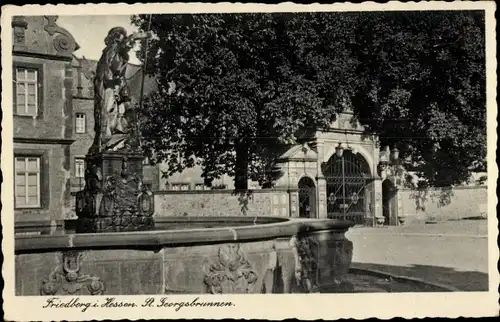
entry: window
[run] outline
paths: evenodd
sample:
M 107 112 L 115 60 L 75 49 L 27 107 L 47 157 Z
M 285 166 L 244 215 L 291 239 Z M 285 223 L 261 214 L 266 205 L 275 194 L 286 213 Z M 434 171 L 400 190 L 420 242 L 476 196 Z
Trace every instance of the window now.
M 16 106 L 15 110 L 17 115 L 34 116 L 38 116 L 38 99 L 39 101 L 38 92 L 38 70 L 34 68 L 16 67 L 15 73 L 15 84 L 16 102 Z
M 204 190 L 205 186 L 204 184 L 196 184 L 195 186 L 195 190 Z
M 75 130 L 76 128 L 76 133 L 85 133 L 86 131 L 86 114 L 82 113 L 76 113 L 76 123 Z
M 15 178 L 16 182 L 15 191 L 15 203 L 17 208 L 37 208 L 41 206 L 40 189 L 40 157 L 26 157 L 15 157 L 15 169 L 16 173 Z
M 78 178 L 84 178 L 85 170 L 85 160 L 82 158 L 75 158 L 75 177 Z

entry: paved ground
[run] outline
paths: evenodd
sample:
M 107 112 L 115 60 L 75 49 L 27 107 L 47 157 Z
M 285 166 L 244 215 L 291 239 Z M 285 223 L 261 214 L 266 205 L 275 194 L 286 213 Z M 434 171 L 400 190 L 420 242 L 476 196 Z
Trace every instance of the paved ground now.
M 468 220 L 433 224 L 410 225 L 405 227 L 367 228 L 352 228 L 347 234 L 347 238 L 354 242 L 353 267 L 368 268 L 397 275 L 424 279 L 436 283 L 452 286 L 465 291 L 483 291 L 488 289 L 488 275 L 487 224 L 486 220 L 476 221 Z

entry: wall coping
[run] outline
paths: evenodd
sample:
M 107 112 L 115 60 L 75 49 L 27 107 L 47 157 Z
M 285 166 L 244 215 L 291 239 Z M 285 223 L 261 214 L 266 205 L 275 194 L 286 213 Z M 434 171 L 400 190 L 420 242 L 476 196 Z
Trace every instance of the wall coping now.
M 286 237 L 291 237 L 297 234 L 324 231 L 343 233 L 353 226 L 352 222 L 330 219 L 281 219 L 274 217 L 255 217 L 263 221 L 267 220 L 275 222 L 252 225 L 215 228 L 128 232 L 80 234 L 42 235 L 15 235 L 15 254 L 22 254 L 73 250 L 106 249 L 147 249 L 158 251 L 164 247 L 174 247 L 198 244 L 221 243 L 258 240 L 267 240 Z M 174 217 L 166 219 L 178 223 L 184 221 L 208 222 L 207 218 L 185 218 Z M 242 217 L 219 217 L 208 219 L 212 221 L 241 221 Z M 249 217 L 248 221 L 257 220 Z
M 450 189 L 451 191 L 456 190 L 468 190 L 479 189 L 483 189 L 487 190 L 488 186 L 486 185 L 478 185 L 476 186 L 456 186 Z M 400 188 L 397 190 L 402 191 L 416 192 L 421 191 L 436 191 L 445 190 L 447 189 L 438 188 L 430 187 L 432 188 L 422 189 L 423 190 L 408 188 Z
M 159 190 L 153 191 L 153 195 L 167 195 L 188 194 L 186 195 L 193 194 L 239 194 L 232 189 L 212 189 L 210 190 Z M 270 189 L 248 189 L 248 191 L 251 191 L 251 194 L 261 193 L 284 192 L 288 193 L 298 191 L 298 188 L 274 188 Z
M 157 190 L 153 191 L 153 195 L 188 195 L 205 194 L 209 195 L 211 194 L 215 195 L 220 194 L 225 194 L 236 195 L 235 191 L 231 189 L 214 189 L 212 190 L 183 190 L 185 191 L 179 190 Z M 254 189 L 256 190 L 249 189 L 252 194 L 261 193 L 285 192 L 286 193 L 295 192 L 300 189 L 291 187 L 289 188 L 284 188 L 262 189 Z M 72 191 L 71 194 L 72 196 L 76 196 L 77 191 Z

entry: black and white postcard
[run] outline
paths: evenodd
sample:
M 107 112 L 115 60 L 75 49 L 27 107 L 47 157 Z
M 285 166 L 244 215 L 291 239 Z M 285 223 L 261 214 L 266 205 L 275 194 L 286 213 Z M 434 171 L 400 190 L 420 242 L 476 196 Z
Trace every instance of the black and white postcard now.
M 496 61 L 495 2 L 489 1 L 374 3 L 320 5 L 280 4 L 165 4 L 9 5 L 2 7 L 2 203 L 4 306 L 6 321 L 50 320 L 181 319 L 199 318 L 290 319 L 477 317 L 498 315 L 498 248 L 496 136 Z

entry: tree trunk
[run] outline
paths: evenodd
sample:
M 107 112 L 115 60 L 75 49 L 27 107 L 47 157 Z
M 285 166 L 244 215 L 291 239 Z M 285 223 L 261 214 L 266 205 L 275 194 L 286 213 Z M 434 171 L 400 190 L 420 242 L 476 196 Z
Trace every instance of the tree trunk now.
M 235 149 L 236 153 L 235 174 L 235 190 L 239 191 L 248 190 L 248 146 L 246 140 L 242 140 L 237 144 Z

